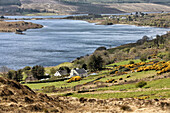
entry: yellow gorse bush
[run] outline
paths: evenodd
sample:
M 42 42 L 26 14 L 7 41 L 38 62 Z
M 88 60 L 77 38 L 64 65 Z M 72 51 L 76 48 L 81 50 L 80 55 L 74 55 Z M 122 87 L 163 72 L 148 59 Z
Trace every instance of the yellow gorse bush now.
M 82 78 L 80 76 L 76 76 L 71 78 L 66 82 L 69 83 L 77 81 L 80 81 Z
M 128 74 L 127 72 L 123 71 L 124 72 L 120 72 L 118 71 L 121 67 L 121 69 L 126 68 L 130 69 L 128 70 L 127 71 L 131 70 L 129 71 L 133 72 L 131 73 L 136 72 L 148 71 L 153 70 L 158 71 L 157 74 L 161 74 L 163 73 L 170 72 L 170 61 L 166 62 L 165 61 L 161 61 L 156 63 L 152 62 L 146 62 L 148 63 L 144 62 L 136 63 L 134 64 L 120 65 L 116 67 L 117 71 L 115 71 L 114 75 L 115 74 L 117 76 L 121 75 Z M 111 83 L 115 82 L 115 79 L 109 79 L 111 80 L 107 80 L 106 83 Z M 129 75 L 126 77 L 128 78 L 131 76 Z
M 107 80 L 106 83 L 111 83 L 116 80 L 114 79 L 109 79 L 111 80 Z

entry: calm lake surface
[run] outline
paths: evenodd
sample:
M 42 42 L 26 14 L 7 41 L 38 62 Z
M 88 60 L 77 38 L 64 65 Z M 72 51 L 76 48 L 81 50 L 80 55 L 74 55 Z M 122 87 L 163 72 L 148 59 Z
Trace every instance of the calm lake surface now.
M 140 27 L 129 25 L 114 25 L 110 26 L 102 25 L 97 25 L 83 21 L 73 20 L 50 20 L 27 20 L 30 22 L 41 24 L 44 26 L 42 29 L 35 29 L 27 30 L 25 35 L 20 35 L 12 33 L 0 33 L 0 66 L 6 66 L 12 69 L 17 69 L 22 68 L 26 66 L 40 65 L 47 66 L 55 66 L 63 62 L 67 62 L 71 61 L 80 56 L 83 56 L 87 54 L 91 54 L 95 49 L 101 46 L 113 47 L 128 43 L 135 42 L 140 39 L 145 35 L 155 37 L 158 33 L 159 35 L 167 33 L 165 32 L 170 30 L 170 29 L 161 28 L 145 27 Z

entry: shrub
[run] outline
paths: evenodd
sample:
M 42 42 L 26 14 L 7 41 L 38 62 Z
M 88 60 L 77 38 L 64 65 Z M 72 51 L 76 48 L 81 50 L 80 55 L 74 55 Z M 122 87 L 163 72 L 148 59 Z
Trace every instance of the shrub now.
M 111 80 L 107 80 L 106 83 L 111 83 L 115 81 L 115 79 L 109 79 Z
M 66 82 L 69 83 L 77 81 L 80 81 L 81 79 L 81 77 L 80 76 L 76 76 L 71 78 Z
M 115 74 L 116 71 L 118 71 L 118 70 L 114 70 L 109 73 L 111 74 Z
M 124 68 L 122 69 L 123 73 L 125 71 L 130 71 L 130 69 L 128 68 Z
M 127 78 L 130 78 L 132 76 L 128 75 Z
M 61 95 L 63 96 L 69 96 L 74 94 L 72 93 L 67 93 L 65 94 Z
M 119 78 L 119 80 L 123 80 L 123 78 Z
M 148 59 L 151 59 L 153 57 L 149 56 L 148 55 Z
M 130 49 L 130 53 L 136 53 L 137 52 L 136 47 L 135 49 L 134 47 Z
M 55 86 L 53 85 L 54 86 L 50 86 L 42 87 L 43 92 L 48 93 L 54 92 L 55 90 Z
M 147 60 L 147 56 L 145 55 L 144 55 L 140 57 L 140 59 L 143 63 L 144 62 Z
M 169 61 L 170 59 L 170 52 L 168 52 L 166 56 L 166 61 Z
M 29 70 L 31 70 L 31 67 L 29 66 L 25 66 L 27 67 L 24 67 L 23 71 L 24 69 L 24 71 Z
M 137 83 L 136 86 L 137 88 L 141 88 L 145 86 L 146 84 L 147 86 L 147 82 L 143 81 L 141 81 Z
M 129 106 L 123 105 L 119 108 L 122 110 L 127 111 L 132 111 L 132 110 Z
M 50 69 L 50 74 L 53 75 L 55 74 L 57 70 L 53 68 Z
M 130 61 L 129 64 L 134 64 L 135 62 L 134 61 Z

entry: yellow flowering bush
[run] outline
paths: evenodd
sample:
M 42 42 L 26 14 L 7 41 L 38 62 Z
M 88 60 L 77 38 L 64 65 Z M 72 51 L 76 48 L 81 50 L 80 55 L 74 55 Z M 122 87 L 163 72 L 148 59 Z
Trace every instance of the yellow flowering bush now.
M 69 83 L 77 81 L 80 81 L 82 78 L 80 76 L 76 76 L 71 78 L 66 82 Z

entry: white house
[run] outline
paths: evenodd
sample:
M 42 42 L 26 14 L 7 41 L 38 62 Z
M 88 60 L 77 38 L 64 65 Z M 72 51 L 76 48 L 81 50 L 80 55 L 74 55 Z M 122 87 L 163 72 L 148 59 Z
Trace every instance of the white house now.
M 121 17 L 121 19 L 128 19 L 125 17 Z
M 77 69 L 72 69 L 70 73 L 70 77 L 78 76 L 83 77 L 87 77 L 87 75 L 88 77 L 87 72 L 84 68 L 80 69 L 76 68 Z
M 57 77 L 61 76 L 68 75 L 67 70 L 59 70 L 61 71 L 57 71 L 54 75 L 55 76 L 59 76 Z

